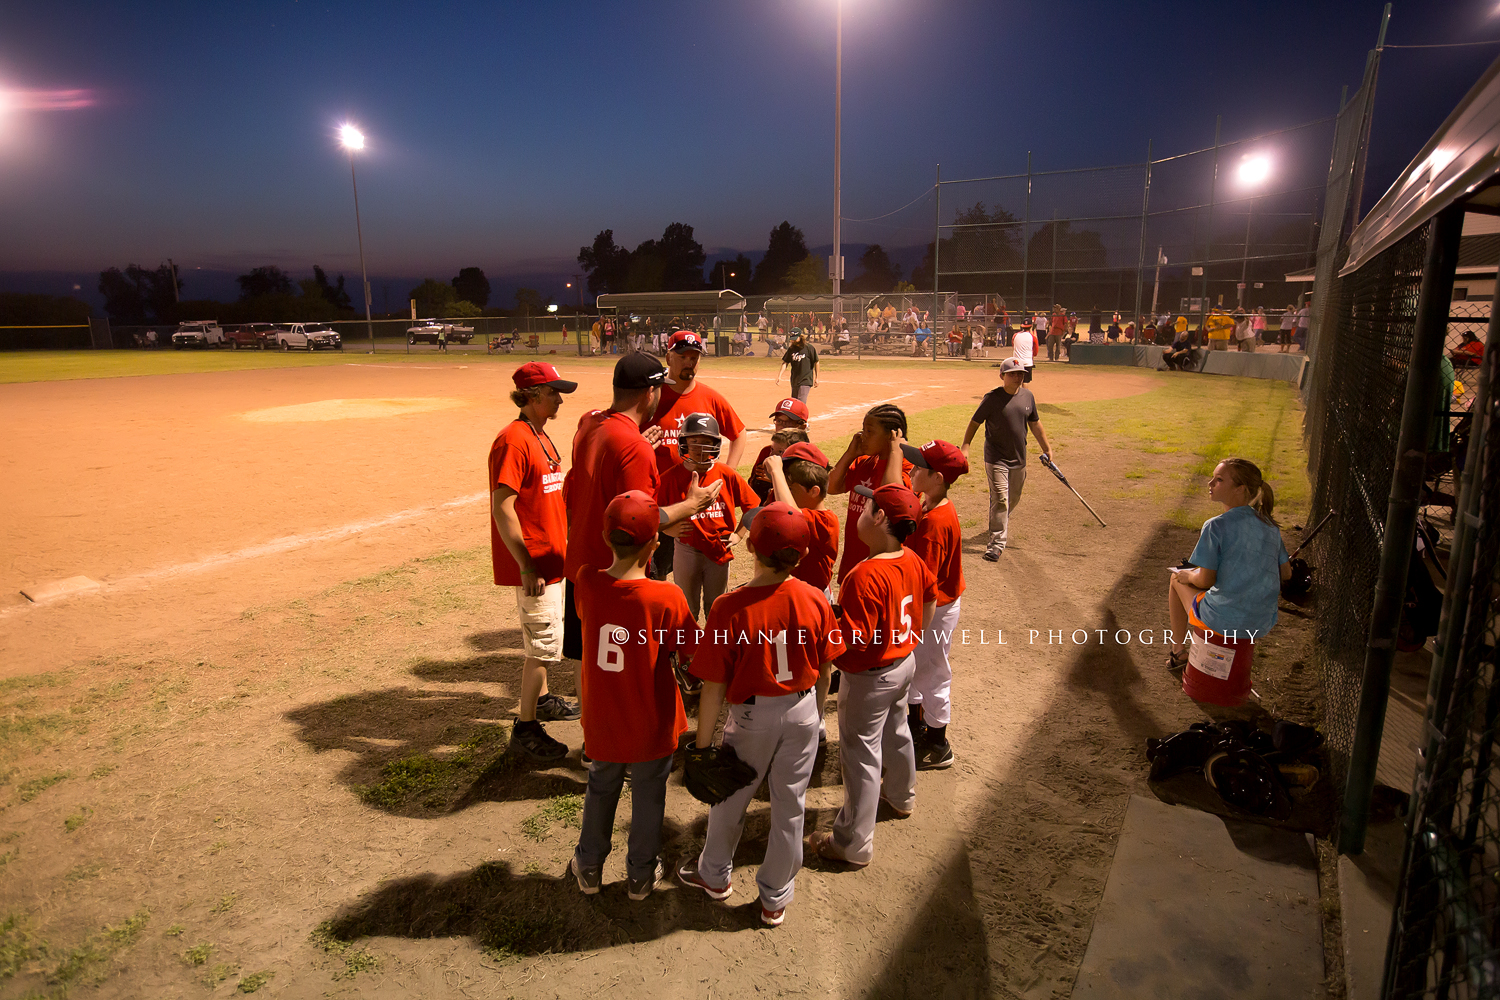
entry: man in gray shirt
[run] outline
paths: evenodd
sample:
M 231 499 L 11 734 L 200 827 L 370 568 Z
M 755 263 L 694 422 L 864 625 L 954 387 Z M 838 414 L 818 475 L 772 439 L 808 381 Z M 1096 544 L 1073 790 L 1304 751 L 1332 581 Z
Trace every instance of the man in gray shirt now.
M 990 523 L 990 540 L 983 557 L 986 561 L 996 562 L 1007 544 L 1009 516 L 1019 502 L 1026 477 L 1026 435 L 1029 427 L 1041 447 L 1043 457 L 1050 457 L 1051 450 L 1031 391 L 1023 387 L 1024 367 L 1015 359 L 1009 359 L 1001 364 L 1001 386 L 983 397 L 965 432 L 962 447 L 966 454 L 971 441 L 982 425 L 985 431 L 984 457 L 989 493 Z

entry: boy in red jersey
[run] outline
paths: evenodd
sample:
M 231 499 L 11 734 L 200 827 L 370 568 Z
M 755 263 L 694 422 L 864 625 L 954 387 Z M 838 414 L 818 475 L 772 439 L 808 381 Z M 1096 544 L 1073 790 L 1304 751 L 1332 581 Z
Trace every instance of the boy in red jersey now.
M 961 560 L 962 531 L 957 514 L 947 495 L 952 483 L 970 470 L 964 452 L 949 441 L 933 440 L 917 448 L 905 443 L 902 451 L 914 467 L 913 484 L 923 500 L 924 515 L 916 531 L 906 540 L 906 547 L 922 559 L 936 578 L 935 608 L 931 624 L 915 651 L 915 668 L 909 700 L 909 722 L 915 744 L 918 770 L 943 769 L 953 765 L 953 754 L 945 733 L 951 716 L 951 641 L 959 617 L 961 596 L 965 588 Z
M 614 498 L 604 511 L 605 537 L 616 558 L 607 571 L 588 565 L 579 566 L 575 582 L 584 635 L 584 658 L 581 666 L 582 724 L 590 762 L 579 841 L 570 868 L 584 894 L 599 892 L 604 862 L 610 850 L 616 809 L 627 771 L 632 782 L 632 811 L 627 858 L 628 895 L 634 900 L 646 899 L 663 873 L 659 853 L 667 782 L 678 738 L 688 727 L 677 683 L 666 656 L 670 650 L 686 657 L 696 646 L 696 626 L 678 587 L 647 578 L 646 569 L 658 540 L 659 510 L 653 497 L 633 490 Z
M 711 488 L 714 483 L 723 483 L 718 495 L 706 508 L 666 533 L 674 535 L 673 579 L 685 595 L 694 620 L 726 589 L 732 545 L 744 538 L 747 529 L 737 525 L 736 509 L 742 512 L 759 504 L 745 480 L 731 467 L 717 460 L 721 440 L 718 425 L 712 414 L 694 412 L 684 417 L 678 443 L 682 453 L 682 462 L 663 473 L 657 492 L 658 503 L 665 507 L 679 503 L 687 497 L 695 474 L 703 488 Z
M 746 808 L 762 781 L 767 781 L 771 805 L 771 827 L 765 856 L 757 875 L 762 922 L 773 927 L 782 923 L 801 866 L 805 796 L 817 753 L 821 708 L 835 658 L 845 650 L 826 595 L 791 576 L 791 570 L 808 549 L 809 521 L 790 504 L 775 502 L 754 512 L 747 546 L 757 563 L 754 578 L 715 601 L 691 671 L 704 681 L 698 716 L 697 747 L 709 747 L 724 700 L 730 707 L 722 741 L 757 772 L 756 780 L 710 810 L 704 847 L 696 862 L 681 866 L 678 878 L 720 901 L 731 895 L 732 858 L 742 835 Z
M 925 563 L 903 545 L 922 517 L 920 502 L 910 489 L 893 483 L 871 490 L 865 486 L 854 487 L 868 502 L 860 513 L 857 530 L 870 555 L 852 569 L 841 587 L 841 629 L 847 652 L 836 662 L 843 678 L 838 713 L 845 800 L 830 832 L 814 833 L 808 845 L 823 858 L 862 867 L 873 859 L 875 822 L 879 804 L 883 800 L 899 818 L 908 817 L 915 803 L 915 759 L 906 706 L 920 631 L 927 629 L 934 609 L 935 579 Z
M 898 449 L 907 432 L 906 416 L 899 406 L 887 403 L 872 407 L 866 414 L 861 431 L 854 434 L 846 451 L 830 471 L 827 492 L 831 495 L 850 493 L 845 524 L 844 550 L 839 566 L 838 579 L 841 584 L 853 567 L 866 557 L 868 551 L 857 530 L 860 513 L 866 505 L 866 498 L 853 488 L 863 485 L 872 490 L 881 485 L 899 483 L 910 489 L 910 466 Z
M 770 416 L 777 434 L 792 429 L 806 433 L 809 414 L 807 404 L 797 399 L 789 397 L 780 401 Z M 773 443 L 764 447 L 756 457 L 748 481 L 763 503 L 770 501 L 771 484 L 763 462 L 771 455 L 784 453 L 784 448 L 775 448 L 775 439 L 773 434 Z
M 792 571 L 792 576 L 806 582 L 830 595 L 833 570 L 838 551 L 839 522 L 836 515 L 822 506 L 826 496 L 829 471 L 826 456 L 812 443 L 799 443 L 790 446 L 779 456 L 771 456 L 767 462 L 767 470 L 772 480 L 775 500 L 789 504 L 799 509 L 808 520 L 811 533 L 807 553 Z

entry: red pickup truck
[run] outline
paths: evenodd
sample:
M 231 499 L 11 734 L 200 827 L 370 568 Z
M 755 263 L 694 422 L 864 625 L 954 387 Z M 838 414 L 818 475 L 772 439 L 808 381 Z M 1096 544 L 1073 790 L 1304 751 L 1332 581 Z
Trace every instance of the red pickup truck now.
M 228 328 L 224 332 L 225 339 L 237 350 L 243 348 L 272 349 L 276 346 L 273 334 L 274 325 L 269 323 L 251 323 Z

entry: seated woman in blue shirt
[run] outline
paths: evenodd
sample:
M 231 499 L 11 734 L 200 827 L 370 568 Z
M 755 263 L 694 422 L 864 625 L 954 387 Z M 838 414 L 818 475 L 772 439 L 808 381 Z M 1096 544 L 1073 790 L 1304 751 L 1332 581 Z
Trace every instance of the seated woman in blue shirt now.
M 1191 623 L 1228 637 L 1257 640 L 1275 626 L 1281 583 L 1291 576 L 1291 566 L 1276 522 L 1272 517 L 1274 493 L 1256 465 L 1242 458 L 1227 458 L 1217 465 L 1209 484 L 1210 499 L 1225 506 L 1225 512 L 1205 522 L 1197 545 L 1188 560 L 1192 568 L 1172 568 L 1168 599 L 1172 633 L 1171 650 L 1167 665 L 1174 673 L 1183 670 L 1188 659 L 1184 647 Z

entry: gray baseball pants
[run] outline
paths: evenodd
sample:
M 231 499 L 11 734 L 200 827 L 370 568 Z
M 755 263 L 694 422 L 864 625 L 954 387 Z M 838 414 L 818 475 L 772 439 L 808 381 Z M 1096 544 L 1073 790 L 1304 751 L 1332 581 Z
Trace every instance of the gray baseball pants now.
M 793 396 L 800 401 L 806 403 L 809 399 L 811 390 L 813 386 L 809 384 L 796 386 L 793 392 Z
M 907 698 L 914 671 L 914 657 L 910 655 L 890 666 L 861 673 L 843 673 L 838 708 L 841 760 L 846 799 L 832 826 L 834 848 L 846 860 L 864 865 L 873 859 L 876 816 L 881 796 L 885 797 L 897 810 L 910 811 L 915 803 L 916 771 L 914 748 L 907 717 Z
M 623 784 L 628 770 L 632 786 L 632 811 L 627 853 L 627 871 L 630 877 L 640 880 L 652 877 L 659 857 L 667 783 L 672 767 L 673 758 L 670 754 L 657 760 L 628 764 L 593 760 L 589 766 L 589 775 L 584 801 L 580 836 L 575 855 L 581 869 L 601 867 L 610 852 L 616 811 Z
M 784 909 L 793 899 L 796 873 L 802 868 L 805 797 L 818 749 L 819 721 L 814 694 L 757 697 L 754 704 L 731 705 L 724 732 L 724 745 L 733 747 L 740 758 L 756 770 L 756 780 L 710 810 L 704 847 L 698 859 L 698 872 L 712 885 L 730 885 L 733 856 L 742 835 L 747 806 L 763 781 L 769 782 L 771 824 L 765 856 L 756 877 L 761 905 L 769 911 Z
M 1027 472 L 1025 465 L 1010 466 L 1003 463 L 985 463 L 989 492 L 989 526 L 991 535 L 988 548 L 997 551 L 1005 549 L 1008 541 L 1008 521 L 1010 514 L 1019 503 Z
M 696 549 L 676 539 L 674 547 L 673 580 L 683 591 L 694 619 L 700 619 L 700 610 L 710 609 L 713 603 L 727 588 L 729 563 L 717 563 Z
M 951 689 L 952 671 L 950 658 L 951 642 L 958 621 L 962 597 L 936 607 L 929 628 L 923 633 L 922 640 L 913 652 L 914 672 L 908 703 L 922 706 L 922 721 L 931 726 L 947 727 L 951 719 Z

